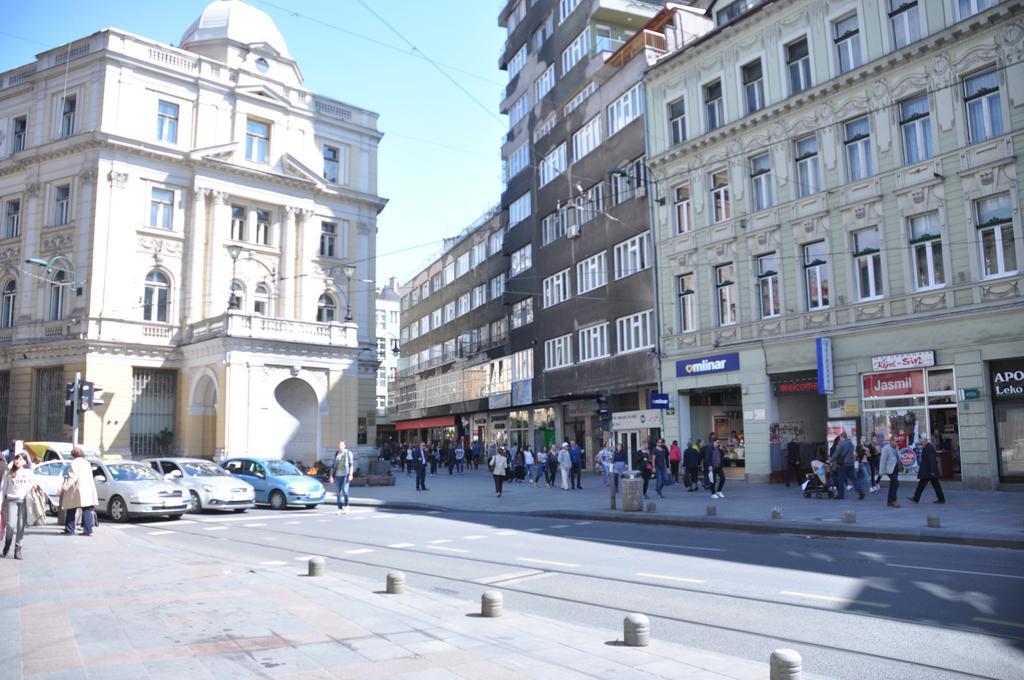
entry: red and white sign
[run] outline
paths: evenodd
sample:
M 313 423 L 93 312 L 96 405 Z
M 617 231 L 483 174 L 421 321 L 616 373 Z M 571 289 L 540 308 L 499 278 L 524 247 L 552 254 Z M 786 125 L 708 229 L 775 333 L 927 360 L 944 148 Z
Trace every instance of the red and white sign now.
M 872 370 L 879 371 L 897 369 L 930 367 L 935 365 L 935 361 L 934 350 L 877 356 L 872 358 Z
M 864 398 L 877 398 L 916 395 L 924 395 L 924 371 L 900 371 L 867 375 L 863 377 Z

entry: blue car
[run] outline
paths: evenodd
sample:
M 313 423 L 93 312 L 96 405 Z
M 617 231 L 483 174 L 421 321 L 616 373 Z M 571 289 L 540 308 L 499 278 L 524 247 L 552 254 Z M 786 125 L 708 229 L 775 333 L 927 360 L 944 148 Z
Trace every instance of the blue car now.
M 303 506 L 313 509 L 325 499 L 325 489 L 322 483 L 316 479 L 305 475 L 290 462 L 278 459 L 251 458 L 250 457 L 225 459 L 221 464 L 224 469 L 248 482 L 255 489 L 255 503 L 260 504 L 268 504 L 272 509 L 280 510 L 290 506 Z

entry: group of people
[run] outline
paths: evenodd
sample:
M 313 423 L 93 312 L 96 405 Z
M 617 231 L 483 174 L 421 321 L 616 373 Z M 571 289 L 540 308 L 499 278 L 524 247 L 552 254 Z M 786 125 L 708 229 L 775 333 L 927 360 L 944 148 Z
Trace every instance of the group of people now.
M 382 459 L 389 461 L 395 466 L 403 470 L 410 476 L 417 471 L 421 460 L 431 475 L 435 475 L 442 467 L 447 467 L 449 475 L 464 474 L 466 469 L 478 469 L 482 455 L 482 449 L 478 442 L 468 447 L 462 439 L 438 441 L 432 443 L 422 442 L 418 444 L 400 445 L 389 444 L 382 448 L 380 455 Z
M 501 498 L 505 482 L 529 482 L 534 487 L 538 487 L 542 475 L 547 488 L 555 488 L 560 477 L 559 489 L 566 490 L 582 490 L 582 471 L 584 466 L 585 452 L 573 438 L 562 443 L 560 447 L 552 445 L 546 451 L 542 448 L 535 453 L 530 445 L 503 447 L 495 447 L 489 453 L 487 464 L 493 476 L 496 495 Z

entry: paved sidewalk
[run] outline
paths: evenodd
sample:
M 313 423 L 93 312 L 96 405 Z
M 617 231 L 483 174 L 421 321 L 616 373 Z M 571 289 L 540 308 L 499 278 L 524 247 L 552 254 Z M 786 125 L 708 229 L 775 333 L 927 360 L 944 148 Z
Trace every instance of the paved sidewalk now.
M 693 680 L 766 680 L 768 665 L 654 640 L 646 648 L 628 648 L 616 643 L 622 631 L 592 629 L 515 613 L 515 600 L 506 600 L 506 615 L 498 619 L 479 618 L 479 604 L 417 590 L 414 581 L 403 596 L 382 595 L 385 569 L 378 584 L 344 574 L 344 560 L 327 559 L 327 576 L 306 578 L 306 563 L 284 554 L 276 565 L 255 567 L 164 547 L 143 528 L 102 525 L 92 539 L 62 536 L 54 525 L 32 529 L 26 540 L 24 561 L 0 560 L 0 657 L 4 680 L 181 680 L 220 680 L 260 678 L 328 679 L 343 678 L 475 678 L 493 680 L 520 678 L 687 678 Z
M 780 484 L 750 484 L 728 478 L 724 489 L 726 499 L 712 500 L 707 492 L 687 492 L 678 485 L 665 488 L 665 499 L 657 499 L 652 479 L 648 495 L 656 507 L 655 513 L 610 511 L 610 493 L 599 474 L 584 474 L 582 490 L 534 488 L 528 482 L 507 484 L 502 499 L 496 498 L 490 474 L 481 465 L 481 469 L 450 477 L 445 469 L 427 480 L 429 491 L 415 492 L 414 477 L 397 470 L 395 487 L 360 487 L 351 489 L 352 503 L 360 505 L 481 512 L 523 513 L 565 518 L 658 523 L 776 533 L 798 533 L 941 542 L 1024 549 L 1024 493 L 965 491 L 945 484 L 946 505 L 933 504 L 934 496 L 930 486 L 918 506 L 909 501 L 917 480 L 901 480 L 898 509 L 886 507 L 886 487 L 858 501 L 855 492 L 848 492 L 844 500 L 804 498 L 799 487 Z M 927 528 L 928 515 L 938 516 L 941 528 Z M 856 512 L 856 522 L 850 525 L 842 521 L 847 510 Z M 771 520 L 772 508 L 782 509 L 781 520 Z M 708 517 L 706 507 L 715 505 L 717 516 Z

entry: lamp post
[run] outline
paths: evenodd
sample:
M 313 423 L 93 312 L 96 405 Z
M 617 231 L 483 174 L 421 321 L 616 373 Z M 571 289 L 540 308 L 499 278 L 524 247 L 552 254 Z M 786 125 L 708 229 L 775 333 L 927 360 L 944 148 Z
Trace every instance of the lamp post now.
M 346 300 L 346 311 L 344 319 L 347 323 L 353 319 L 351 312 L 351 278 L 355 273 L 356 269 L 355 265 L 349 264 L 345 264 L 341 266 L 342 272 L 346 279 L 346 290 L 345 294 Z
M 232 261 L 232 275 L 229 287 L 230 292 L 228 302 L 228 310 L 237 310 L 240 306 L 240 302 L 235 292 L 234 286 L 236 278 L 236 272 L 237 260 L 242 250 L 241 246 L 232 244 L 227 247 L 228 253 Z
M 72 261 L 66 255 L 56 255 L 49 259 L 41 258 L 28 258 L 24 261 L 28 264 L 44 267 L 48 274 L 52 274 L 58 265 L 62 269 L 67 270 L 70 275 L 72 288 L 77 296 L 82 296 L 82 288 L 77 279 L 77 271 Z

